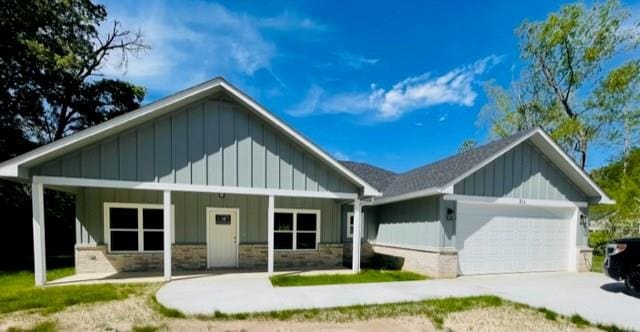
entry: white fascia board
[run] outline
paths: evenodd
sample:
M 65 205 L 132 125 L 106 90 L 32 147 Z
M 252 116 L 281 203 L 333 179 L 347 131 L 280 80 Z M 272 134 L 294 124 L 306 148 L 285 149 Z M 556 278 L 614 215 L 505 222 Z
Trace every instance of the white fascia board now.
M 569 164 L 574 171 L 600 196 L 599 204 L 612 204 L 616 203 L 607 196 L 607 195 L 575 162 L 543 129 L 537 128 L 512 143 L 477 165 L 468 171 L 464 173 L 447 184 L 442 188 L 452 188 L 456 184 L 487 165 L 504 154 L 518 145 L 536 135 L 540 135 L 544 140 L 548 144 L 560 155 L 565 162 Z
M 490 204 L 509 205 L 534 206 L 547 207 L 568 207 L 572 208 L 581 207 L 587 207 L 589 203 L 585 202 L 563 201 L 551 200 L 529 199 L 525 199 L 506 197 L 492 197 L 482 196 L 460 195 L 444 195 L 442 199 L 449 200 L 453 200 L 459 202 Z
M 285 197 L 322 198 L 331 199 L 356 199 L 359 195 L 355 193 L 334 192 L 326 191 L 306 191 L 282 189 L 239 187 L 216 186 L 183 184 L 151 182 L 144 182 L 94 179 L 63 177 L 33 176 L 33 183 L 41 184 L 51 186 L 87 187 L 96 188 L 108 188 L 127 189 L 150 190 L 162 191 L 167 190 L 171 191 L 192 192 L 235 194 L 244 195 L 274 196 Z
M 284 132 L 295 140 L 301 143 L 314 154 L 355 182 L 363 187 L 363 196 L 381 196 L 381 193 L 361 178 L 347 168 L 295 130 L 290 127 L 273 114 L 265 109 L 251 98 L 227 82 L 223 81 L 219 84 L 245 104 L 255 110 L 268 121 Z
M 384 197 L 375 199 L 370 203 L 362 204 L 368 206 L 373 206 L 386 204 L 401 201 L 413 199 L 423 197 L 437 195 L 444 193 L 441 188 L 430 188 L 425 190 L 421 190 L 404 194 L 395 196 Z
M 132 126 L 136 124 L 131 122 L 148 116 L 153 113 L 163 110 L 168 110 L 181 107 L 193 100 L 212 92 L 221 87 L 252 109 L 269 122 L 303 145 L 318 157 L 326 162 L 347 177 L 363 187 L 363 196 L 381 196 L 382 194 L 366 182 L 337 161 L 328 154 L 287 125 L 248 96 L 220 77 L 211 80 L 135 110 L 51 143 L 4 162 L 0 164 L 0 176 L 17 178 L 27 176 L 19 171 L 19 167 L 39 159 L 55 152 L 62 151 L 70 146 L 93 138 L 93 141 L 106 136 L 113 131 L 120 130 L 123 125 L 128 124 Z
M 81 142 L 98 140 L 109 135 L 112 131 L 120 130 L 123 125 L 129 124 L 133 125 L 137 124 L 137 120 L 143 119 L 153 113 L 160 111 L 183 106 L 192 100 L 200 97 L 205 94 L 210 93 L 220 84 L 223 78 L 216 78 L 196 86 L 179 92 L 173 95 L 147 105 L 143 106 L 136 110 L 129 112 L 97 125 L 88 128 L 28 152 L 4 162 L 0 163 L 0 175 L 8 177 L 20 178 L 28 176 L 18 169 L 24 165 L 26 166 L 44 157 L 57 152 L 61 154 L 68 148 Z
M 579 167 L 571 157 L 542 129 L 538 129 L 537 133 L 538 133 L 544 138 L 546 142 L 550 144 L 559 155 L 570 165 L 573 170 L 579 174 L 581 178 L 585 180 L 600 196 L 599 204 L 615 204 L 615 201 L 611 200 L 608 196 L 583 169 Z

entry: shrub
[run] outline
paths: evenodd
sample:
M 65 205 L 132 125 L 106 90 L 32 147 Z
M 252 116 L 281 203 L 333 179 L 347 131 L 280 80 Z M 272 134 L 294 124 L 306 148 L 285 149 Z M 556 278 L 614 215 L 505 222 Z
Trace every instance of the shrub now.
M 605 255 L 605 245 L 610 241 L 614 239 L 611 233 L 607 231 L 594 231 L 590 232 L 588 241 L 590 246 L 593 250 L 593 255 Z

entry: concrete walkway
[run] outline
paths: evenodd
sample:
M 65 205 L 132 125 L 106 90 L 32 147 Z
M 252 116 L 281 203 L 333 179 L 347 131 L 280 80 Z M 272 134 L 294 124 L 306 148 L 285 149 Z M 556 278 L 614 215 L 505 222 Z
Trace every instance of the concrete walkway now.
M 603 323 L 640 331 L 640 299 L 632 297 L 622 292 L 624 286 L 597 273 L 576 273 L 560 272 L 464 277 L 455 279 L 343 285 L 292 287 L 273 287 L 264 273 L 228 274 L 173 281 L 162 287 L 157 294 L 158 301 L 168 307 L 190 314 L 211 314 L 215 312 L 233 313 L 259 312 L 292 309 L 323 308 L 364 304 L 372 304 L 414 301 L 436 298 L 469 296 L 489 294 L 536 307 L 544 307 L 565 315 L 579 314 L 592 322 Z

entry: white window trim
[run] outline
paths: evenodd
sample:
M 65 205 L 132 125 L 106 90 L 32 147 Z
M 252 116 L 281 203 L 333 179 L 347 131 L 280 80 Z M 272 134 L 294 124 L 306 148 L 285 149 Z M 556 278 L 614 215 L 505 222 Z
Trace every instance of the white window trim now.
M 274 209 L 274 213 L 293 213 L 293 230 L 289 231 L 279 231 L 274 228 L 274 233 L 291 233 L 293 238 L 293 249 L 273 249 L 276 251 L 317 251 L 319 247 L 321 230 L 320 228 L 321 224 L 321 211 L 316 209 Z M 316 214 L 316 229 L 315 231 L 316 235 L 315 248 L 311 249 L 297 249 L 297 233 L 312 233 L 312 231 L 297 231 L 297 213 L 310 214 Z
M 353 238 L 353 233 L 350 226 L 351 226 L 351 219 L 354 215 L 354 213 L 352 212 L 347 212 L 346 231 L 347 238 Z M 362 239 L 364 235 L 365 215 L 363 211 L 361 214 L 361 230 L 360 235 Z
M 145 251 L 143 245 L 143 239 L 144 235 L 142 219 L 142 213 L 143 209 L 163 209 L 163 204 L 126 203 L 110 202 L 105 202 L 103 210 L 104 215 L 103 219 L 104 223 L 104 242 L 107 244 L 109 253 L 119 254 L 136 253 L 162 253 L 164 250 L 152 250 Z M 110 208 L 133 208 L 138 209 L 138 227 L 136 230 L 128 229 L 124 231 L 138 232 L 138 251 L 127 250 L 129 251 L 112 251 L 111 247 L 110 234 L 111 230 L 110 225 Z M 171 208 L 171 226 L 172 244 L 175 244 L 175 207 L 172 203 Z M 148 230 L 151 231 L 164 232 L 159 230 Z

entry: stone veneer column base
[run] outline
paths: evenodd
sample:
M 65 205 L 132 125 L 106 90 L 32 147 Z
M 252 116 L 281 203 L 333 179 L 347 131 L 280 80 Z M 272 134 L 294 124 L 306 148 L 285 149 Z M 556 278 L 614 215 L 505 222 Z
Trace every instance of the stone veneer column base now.
M 163 260 L 162 253 L 107 253 L 107 245 L 87 244 L 84 244 L 75 246 L 75 263 L 76 273 L 108 273 L 142 271 L 161 271 L 163 268 Z M 207 261 L 206 244 L 174 244 L 172 247 L 172 261 L 173 269 L 184 270 L 206 269 Z
M 434 278 L 456 278 L 458 274 L 457 258 L 458 259 L 456 248 L 435 248 L 432 250 L 407 248 L 403 248 L 386 245 L 372 244 L 373 251 L 378 254 L 397 257 L 403 260 L 402 265 L 402 270 L 410 271 L 425 274 Z
M 577 247 L 576 250 L 577 257 L 576 260 L 576 272 L 590 272 L 592 269 L 592 249 L 588 247 Z
M 317 268 L 322 268 L 341 267 L 343 264 L 343 244 L 319 244 L 318 250 L 299 250 L 295 251 L 279 250 L 275 250 L 274 264 L 276 268 L 298 268 L 302 267 Z M 262 268 L 266 269 L 267 263 L 267 244 L 239 244 L 239 266 L 242 268 Z

